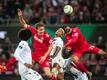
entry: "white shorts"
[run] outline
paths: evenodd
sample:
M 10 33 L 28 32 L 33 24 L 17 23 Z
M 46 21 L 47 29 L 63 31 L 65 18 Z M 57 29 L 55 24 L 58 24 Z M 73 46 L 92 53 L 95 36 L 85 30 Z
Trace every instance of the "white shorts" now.
M 52 67 L 55 63 L 59 64 L 59 65 L 62 69 L 65 63 L 65 60 L 61 57 L 54 57 L 56 58 L 52 59 Z
M 24 73 L 23 71 L 23 74 L 20 74 L 21 78 L 21 80 L 42 80 L 42 76 L 37 72 L 31 69 L 27 69 Z
M 76 79 L 74 76 L 74 80 L 88 80 L 87 74 L 85 73 L 80 72 L 79 70 L 73 67 L 70 68 L 71 73 L 72 73 L 78 77 Z

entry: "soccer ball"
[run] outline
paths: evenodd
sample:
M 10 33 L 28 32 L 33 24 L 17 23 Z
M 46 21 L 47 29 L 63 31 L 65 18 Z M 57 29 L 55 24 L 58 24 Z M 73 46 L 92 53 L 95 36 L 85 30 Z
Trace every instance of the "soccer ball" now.
M 58 70 L 55 68 L 53 68 L 51 72 L 55 75 L 59 74 L 58 73 Z
M 64 9 L 64 13 L 68 15 L 72 13 L 73 11 L 73 7 L 70 5 L 65 5 L 63 11 Z

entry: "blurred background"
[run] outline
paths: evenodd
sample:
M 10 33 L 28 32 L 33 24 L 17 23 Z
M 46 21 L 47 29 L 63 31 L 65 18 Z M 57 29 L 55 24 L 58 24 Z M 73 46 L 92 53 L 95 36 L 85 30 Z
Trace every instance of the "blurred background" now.
M 107 0 L 0 0 L 0 64 L 5 66 L 8 61 L 13 55 L 14 51 L 17 46 L 18 42 L 17 37 L 17 33 L 21 26 L 19 23 L 17 13 L 17 9 L 20 8 L 23 12 L 24 17 L 27 23 L 33 26 L 36 23 L 42 21 L 47 25 L 46 27 L 46 31 L 52 36 L 50 37 L 54 37 L 54 32 L 60 27 L 64 28 L 64 27 L 68 26 L 68 25 L 72 27 L 76 26 L 76 27 L 80 28 L 80 29 L 85 37 L 89 43 L 98 47 L 106 51 L 107 51 Z M 94 54 L 90 55 L 85 55 L 81 60 L 83 63 L 88 69 L 90 71 L 93 73 L 93 79 L 96 80 L 107 80 L 107 61 L 104 61 L 101 57 Z M 17 66 L 17 64 L 15 64 L 5 73 L 0 73 L 0 80 L 9 80 L 20 80 L 18 71 Z M 70 15 L 65 15 L 63 12 L 63 8 L 65 4 L 69 4 L 73 6 L 74 10 L 74 12 Z M 71 80 L 72 75 L 69 73 L 66 74 L 66 80 Z M 36 69 L 44 76 L 45 76 L 43 72 L 41 72 L 41 70 L 37 64 Z M 32 48 L 32 40 L 31 38 L 29 42 L 31 46 Z

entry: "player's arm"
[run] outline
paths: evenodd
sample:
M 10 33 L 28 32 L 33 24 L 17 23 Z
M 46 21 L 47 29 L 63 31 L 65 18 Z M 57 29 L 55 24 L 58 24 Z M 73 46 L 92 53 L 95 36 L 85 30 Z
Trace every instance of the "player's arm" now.
M 68 41 L 65 45 L 65 47 L 70 46 L 77 41 L 78 37 L 79 37 L 79 33 L 77 32 L 76 32 L 72 35 L 72 39 Z
M 18 10 L 18 17 L 21 25 L 24 27 L 27 25 L 25 20 L 24 19 L 22 11 L 19 9 Z
M 51 52 L 53 47 L 54 46 L 50 45 L 47 52 L 45 53 L 44 57 L 47 58 L 47 55 L 48 57 Z
M 49 45 L 48 49 L 44 56 L 40 58 L 40 63 L 43 63 L 45 60 L 50 54 L 52 50 L 53 46 L 52 45 L 52 41 L 51 37 L 47 34 L 46 35 L 46 44 Z
M 16 58 L 14 57 L 12 57 L 8 62 L 6 65 L 7 66 L 0 65 L 0 71 L 2 72 L 6 72 L 12 65 L 16 63 Z
M 55 58 L 61 49 L 59 46 L 56 46 L 55 50 L 52 56 L 50 57 Z
M 49 45 L 48 50 L 45 54 L 44 57 L 47 58 L 50 54 L 52 50 L 53 46 L 52 43 L 53 41 L 51 37 L 47 34 L 46 35 L 46 44 Z

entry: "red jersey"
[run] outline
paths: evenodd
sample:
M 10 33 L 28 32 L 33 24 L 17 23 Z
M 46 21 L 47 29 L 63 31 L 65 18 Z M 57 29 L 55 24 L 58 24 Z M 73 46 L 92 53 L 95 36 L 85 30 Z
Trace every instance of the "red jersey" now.
M 85 39 L 84 36 L 83 36 L 78 28 L 71 28 L 72 30 L 70 34 L 67 34 L 65 35 L 66 41 L 67 42 L 65 46 L 71 46 L 73 50 L 76 50 L 74 51 L 79 50 L 80 50 L 90 45 L 88 43 Z
M 52 41 L 51 37 L 50 37 L 45 31 L 43 35 L 38 35 L 37 30 L 31 26 L 30 25 L 26 25 L 28 26 L 24 26 L 32 32 L 33 43 L 34 53 L 36 53 L 37 56 L 43 56 L 47 51 L 49 46 L 51 45 Z

